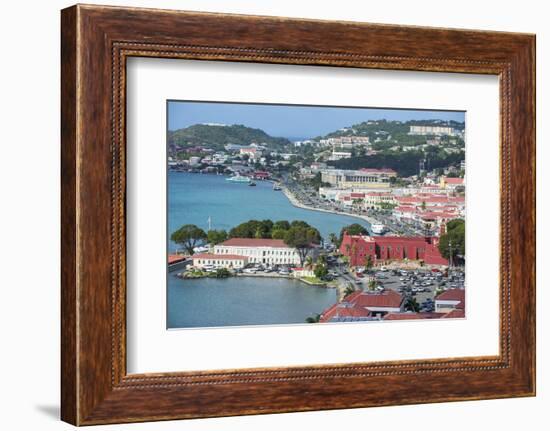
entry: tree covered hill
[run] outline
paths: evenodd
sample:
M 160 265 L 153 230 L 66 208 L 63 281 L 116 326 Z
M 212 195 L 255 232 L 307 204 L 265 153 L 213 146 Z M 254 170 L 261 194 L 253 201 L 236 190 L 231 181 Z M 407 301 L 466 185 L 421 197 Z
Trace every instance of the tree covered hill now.
M 200 145 L 204 145 L 217 150 L 222 150 L 225 145 L 229 144 L 246 145 L 250 145 L 251 143 L 264 144 L 271 149 L 282 149 L 291 143 L 287 138 L 272 137 L 260 129 L 250 128 L 243 125 L 220 125 L 196 124 L 185 128 L 168 132 L 168 142 L 170 147 L 178 147 L 182 148 Z
M 446 154 L 442 152 L 432 153 L 427 153 L 419 151 L 409 151 L 411 152 L 391 153 L 384 153 L 368 156 L 361 156 L 333 161 L 328 163 L 338 169 L 384 168 L 390 168 L 396 171 L 398 175 L 404 177 L 413 175 L 418 173 L 419 163 L 423 159 L 427 168 L 429 170 L 433 169 L 444 168 L 450 165 L 459 166 L 465 156 L 463 152 L 451 154 Z
M 411 120 L 404 122 L 399 121 L 377 120 L 366 121 L 334 131 L 323 136 L 320 136 L 314 139 L 323 139 L 346 136 L 369 136 L 372 140 L 381 133 L 385 133 L 391 135 L 396 138 L 402 137 L 407 135 L 411 125 L 438 126 L 449 126 L 459 130 L 464 130 L 465 125 L 464 122 L 436 120 Z

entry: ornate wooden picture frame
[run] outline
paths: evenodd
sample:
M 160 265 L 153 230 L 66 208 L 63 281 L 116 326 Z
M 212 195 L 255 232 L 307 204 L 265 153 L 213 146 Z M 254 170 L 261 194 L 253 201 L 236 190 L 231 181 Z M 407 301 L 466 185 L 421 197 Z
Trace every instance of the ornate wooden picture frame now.
M 535 36 L 522 34 L 263 17 L 78 5 L 62 11 L 61 45 L 62 193 L 62 380 L 61 417 L 66 422 L 81 425 L 391 405 L 526 396 L 535 394 Z M 125 255 L 126 59 L 134 56 L 240 62 L 343 66 L 357 68 L 470 73 L 498 75 L 500 84 L 501 219 L 500 226 L 500 355 L 494 356 L 256 369 L 146 374 L 126 374 L 126 264 Z

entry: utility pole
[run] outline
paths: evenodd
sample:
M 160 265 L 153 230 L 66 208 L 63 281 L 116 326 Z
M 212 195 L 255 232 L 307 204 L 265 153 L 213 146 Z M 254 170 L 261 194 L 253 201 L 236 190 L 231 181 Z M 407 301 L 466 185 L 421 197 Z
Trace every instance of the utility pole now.
M 449 244 L 449 268 L 453 267 L 452 266 L 452 242 L 450 239 Z

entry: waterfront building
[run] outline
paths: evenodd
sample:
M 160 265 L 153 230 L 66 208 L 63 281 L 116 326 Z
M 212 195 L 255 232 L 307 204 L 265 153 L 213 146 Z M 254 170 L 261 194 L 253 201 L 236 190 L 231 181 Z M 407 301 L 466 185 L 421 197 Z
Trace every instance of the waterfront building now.
M 381 169 L 366 168 L 358 170 L 341 170 L 333 169 L 321 171 L 321 181 L 327 183 L 336 188 L 371 188 L 375 189 L 380 188 L 390 188 L 390 179 L 397 176 L 397 173 L 391 169 Z
M 386 290 L 381 292 L 361 291 L 357 291 L 347 296 L 340 302 L 333 305 L 322 312 L 319 321 L 324 323 L 329 322 L 343 322 L 358 321 L 379 320 L 389 313 L 399 313 L 404 311 L 404 306 L 405 298 L 400 294 L 392 290 Z
M 464 310 L 465 306 L 465 289 L 450 289 L 441 293 L 435 297 L 435 312 L 449 312 L 455 310 Z
M 438 126 L 416 125 L 410 125 L 409 135 L 446 135 L 453 136 L 457 135 L 457 131 L 453 127 L 447 126 Z
M 266 171 L 255 171 L 252 175 L 254 179 L 261 180 L 265 180 L 269 179 L 270 175 L 270 173 Z
M 373 262 L 396 260 L 399 261 L 406 259 L 411 260 L 423 260 L 427 265 L 440 266 L 448 266 L 448 261 L 442 257 L 437 246 L 438 239 L 434 237 L 407 237 L 385 236 L 350 235 L 345 231 L 339 252 L 348 257 L 351 266 L 364 266 L 369 255 Z
M 193 266 L 199 268 L 209 267 L 218 268 L 226 268 L 239 269 L 244 267 L 249 262 L 246 256 L 227 254 L 223 254 L 201 253 L 192 256 Z
M 224 242 L 215 246 L 214 249 L 215 254 L 222 255 L 230 255 L 243 256 L 247 257 L 249 263 L 257 263 L 273 265 L 281 264 L 290 265 L 300 265 L 300 258 L 296 249 L 289 246 L 282 240 L 278 239 L 237 238 L 232 238 Z
M 201 161 L 201 157 L 197 156 L 191 156 L 189 159 L 189 165 L 191 166 L 195 166 L 199 165 Z
M 396 205 L 396 202 L 394 196 L 391 192 L 369 192 L 365 194 L 364 201 L 364 205 L 366 209 L 379 209 L 387 205 Z

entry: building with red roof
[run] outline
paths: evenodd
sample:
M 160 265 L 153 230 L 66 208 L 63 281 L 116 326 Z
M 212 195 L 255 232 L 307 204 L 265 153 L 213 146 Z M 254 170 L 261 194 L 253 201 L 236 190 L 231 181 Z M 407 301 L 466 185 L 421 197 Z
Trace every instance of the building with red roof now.
M 300 258 L 296 249 L 288 246 L 283 240 L 279 239 L 247 238 L 231 238 L 222 243 L 215 246 L 214 249 L 215 253 L 221 255 L 234 255 L 247 257 L 249 263 L 258 263 L 272 265 L 300 265 Z M 313 249 L 311 253 L 315 254 L 317 250 Z
M 435 312 L 450 312 L 456 310 L 462 310 L 464 313 L 465 305 L 465 289 L 450 289 L 441 293 L 435 297 Z
M 320 322 L 335 322 L 350 321 L 373 320 L 378 320 L 389 313 L 398 313 L 403 311 L 404 305 L 404 297 L 400 294 L 392 290 L 386 290 L 382 292 L 356 291 L 344 298 L 342 302 L 335 304 L 323 311 L 320 317 Z
M 445 313 L 427 312 L 405 312 L 403 313 L 389 313 L 385 315 L 383 320 L 415 320 L 430 319 L 434 319 L 443 318 L 445 315 Z
M 192 256 L 193 266 L 199 268 L 209 267 L 220 268 L 233 268 L 237 269 L 242 268 L 248 263 L 248 258 L 245 256 L 226 254 L 201 253 Z
M 170 254 L 168 257 L 168 263 L 169 265 L 181 262 L 183 262 L 187 257 L 186 255 L 176 254 Z
M 455 309 L 451 311 L 450 311 L 442 316 L 442 318 L 463 318 L 465 317 L 465 313 L 464 309 Z
M 340 248 L 340 251 L 343 255 L 348 257 L 351 266 L 364 266 L 369 256 L 372 262 L 398 260 L 422 260 L 428 265 L 433 265 L 444 266 L 448 264 L 447 260 L 442 257 L 437 246 L 437 239 L 429 237 L 407 237 L 385 236 L 349 235 L 345 232 Z
M 454 190 L 456 187 L 460 186 L 464 186 L 465 183 L 464 178 L 454 178 L 442 176 L 440 179 L 440 188 L 443 189 L 450 189 Z
M 265 171 L 256 171 L 253 173 L 253 177 L 256 179 L 261 180 L 265 180 L 269 178 L 270 177 L 270 173 Z

